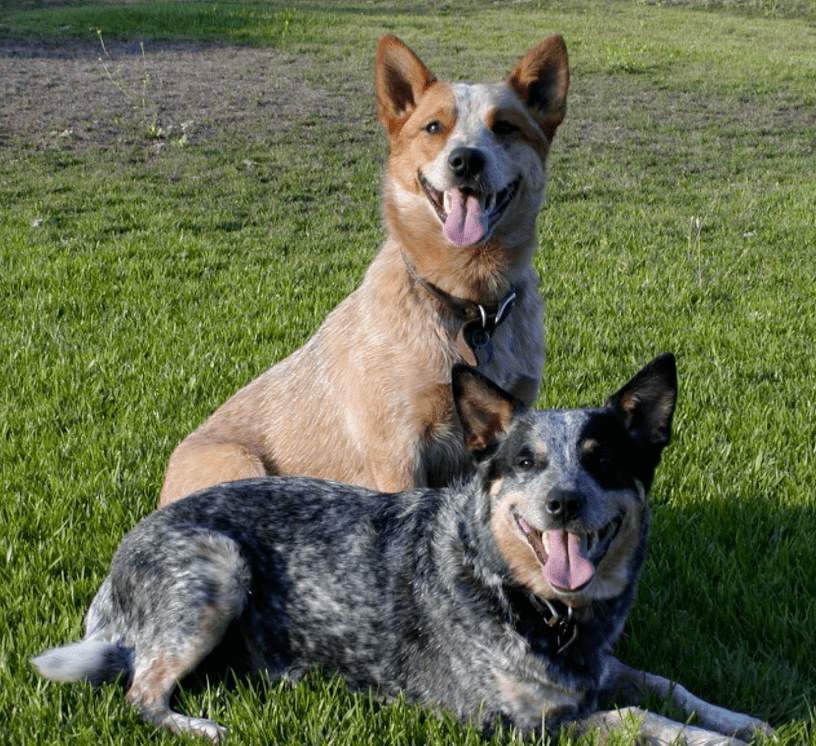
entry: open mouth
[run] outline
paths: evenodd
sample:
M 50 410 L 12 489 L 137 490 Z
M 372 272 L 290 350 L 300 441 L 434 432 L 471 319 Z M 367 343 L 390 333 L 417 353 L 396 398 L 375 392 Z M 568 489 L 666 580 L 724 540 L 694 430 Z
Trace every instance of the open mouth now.
M 542 566 L 544 577 L 552 586 L 560 590 L 573 592 L 585 587 L 594 577 L 597 566 L 602 561 L 623 523 L 621 516 L 617 516 L 599 530 L 578 534 L 568 532 L 562 529 L 543 532 L 530 526 L 521 516 L 514 512 L 514 516 L 518 526 L 524 534 Z
M 486 239 L 500 219 L 520 188 L 521 176 L 516 179 L 501 190 L 482 193 L 466 187 L 455 187 L 441 192 L 432 187 L 420 172 L 419 180 L 425 193 L 443 224 L 443 233 L 450 242 L 462 247 L 477 245 Z

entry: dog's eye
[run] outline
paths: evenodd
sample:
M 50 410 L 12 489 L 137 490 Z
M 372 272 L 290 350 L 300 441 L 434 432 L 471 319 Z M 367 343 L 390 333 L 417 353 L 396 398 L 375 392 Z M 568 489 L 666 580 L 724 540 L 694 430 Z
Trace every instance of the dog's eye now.
M 437 120 L 433 120 L 424 126 L 424 130 L 429 134 L 434 135 L 441 134 L 444 130 L 442 123 Z
M 495 135 L 501 137 L 506 137 L 513 134 L 519 130 L 517 126 L 507 121 L 499 120 L 493 124 L 492 130 Z
M 526 455 L 521 455 L 516 458 L 515 463 L 515 467 L 520 470 L 524 471 L 528 471 L 533 469 L 536 465 L 536 460 L 532 456 Z
M 597 477 L 603 480 L 607 480 L 613 478 L 616 472 L 616 463 L 614 459 L 608 456 L 600 455 L 594 462 L 594 469 L 592 469 Z
M 610 454 L 603 450 L 597 450 L 590 454 L 587 460 L 587 465 L 598 470 L 608 470 L 612 465 L 612 458 Z

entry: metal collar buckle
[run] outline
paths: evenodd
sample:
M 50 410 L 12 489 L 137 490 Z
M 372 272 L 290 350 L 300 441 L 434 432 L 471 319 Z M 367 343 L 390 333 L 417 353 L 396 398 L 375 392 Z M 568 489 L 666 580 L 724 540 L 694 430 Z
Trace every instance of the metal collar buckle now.
M 474 367 L 478 367 L 488 364 L 493 356 L 493 348 L 491 338 L 497 326 L 508 317 L 517 298 L 517 291 L 514 286 L 496 307 L 487 307 L 468 300 L 455 297 L 420 276 L 405 254 L 401 251 L 402 257 L 411 278 L 422 288 L 450 309 L 452 313 L 462 319 L 463 323 L 456 338 L 457 350 L 466 363 Z
M 561 655 L 574 643 L 578 635 L 577 625 L 575 621 L 572 607 L 566 606 L 566 614 L 559 614 L 551 602 L 546 599 L 541 599 L 544 601 L 552 615 L 546 624 L 555 631 L 556 643 L 557 647 L 556 654 Z

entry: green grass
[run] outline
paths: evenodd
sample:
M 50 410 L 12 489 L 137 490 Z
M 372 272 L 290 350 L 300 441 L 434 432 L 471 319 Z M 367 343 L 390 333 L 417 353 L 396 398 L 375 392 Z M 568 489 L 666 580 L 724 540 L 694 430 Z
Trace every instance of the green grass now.
M 542 406 L 597 404 L 655 353 L 669 348 L 678 355 L 681 389 L 675 436 L 654 485 L 651 551 L 620 655 L 626 662 L 675 678 L 704 698 L 769 719 L 779 729 L 774 743 L 803 746 L 816 740 L 816 504 L 816 174 L 816 8 L 812 2 L 691 3 L 497 3 L 475 0 L 466 3 L 75 3 L 40 8 L 36 2 L 0 5 L 0 38 L 66 44 L 75 37 L 148 40 L 193 40 L 261 45 L 300 67 L 303 82 L 334 106 L 278 120 L 276 129 L 224 130 L 179 147 L 130 134 L 104 147 L 77 148 L 56 139 L 46 148 L 19 139 L 4 145 L 0 162 L 0 481 L 4 494 L 0 507 L 0 742 L 86 744 L 175 742 L 141 723 L 115 686 L 98 691 L 39 682 L 26 661 L 33 652 L 80 636 L 82 616 L 122 535 L 154 506 L 169 454 L 175 444 L 231 393 L 303 342 L 332 307 L 355 286 L 384 236 L 377 197 L 385 141 L 375 120 L 371 85 L 374 44 L 379 33 L 396 32 L 443 78 L 499 78 L 540 36 L 562 31 L 570 52 L 572 83 L 568 116 L 554 144 L 548 200 L 539 222 L 541 271 L 548 337 Z M 399 704 L 385 708 L 315 676 L 300 685 L 212 683 L 182 693 L 186 712 L 208 712 L 233 729 L 233 743 L 481 743 L 475 732 Z M 99 86 L 112 86 L 100 65 Z

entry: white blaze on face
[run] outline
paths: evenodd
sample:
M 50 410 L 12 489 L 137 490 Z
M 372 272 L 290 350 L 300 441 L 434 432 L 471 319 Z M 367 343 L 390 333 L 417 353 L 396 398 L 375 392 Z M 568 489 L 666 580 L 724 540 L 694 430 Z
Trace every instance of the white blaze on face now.
M 494 112 L 505 104 L 512 104 L 514 99 L 517 106 L 522 106 L 514 94 L 501 84 L 494 85 L 480 84 L 472 85 L 454 84 L 450 86 L 455 98 L 456 123 L 443 148 L 434 160 L 424 171 L 424 175 L 438 191 L 443 192 L 454 186 L 455 178 L 449 168 L 448 161 L 451 152 L 458 147 L 465 147 L 479 150 L 485 158 L 485 164 L 481 179 L 491 191 L 501 190 L 518 175 L 518 168 L 489 128 Z
M 422 171 L 428 183 L 441 197 L 443 233 L 449 242 L 461 246 L 472 246 L 484 240 L 500 220 L 523 180 L 526 188 L 535 192 L 544 188 L 544 167 L 539 157 L 531 151 L 528 138 L 495 131 L 497 122 L 503 125 L 512 125 L 520 133 L 529 127 L 536 128 L 518 97 L 504 84 L 450 85 L 455 104 L 455 124 L 435 158 Z M 477 153 L 481 163 L 476 172 L 463 177 L 457 174 L 450 164 L 451 153 L 463 147 Z M 538 204 L 529 206 L 537 210 Z

